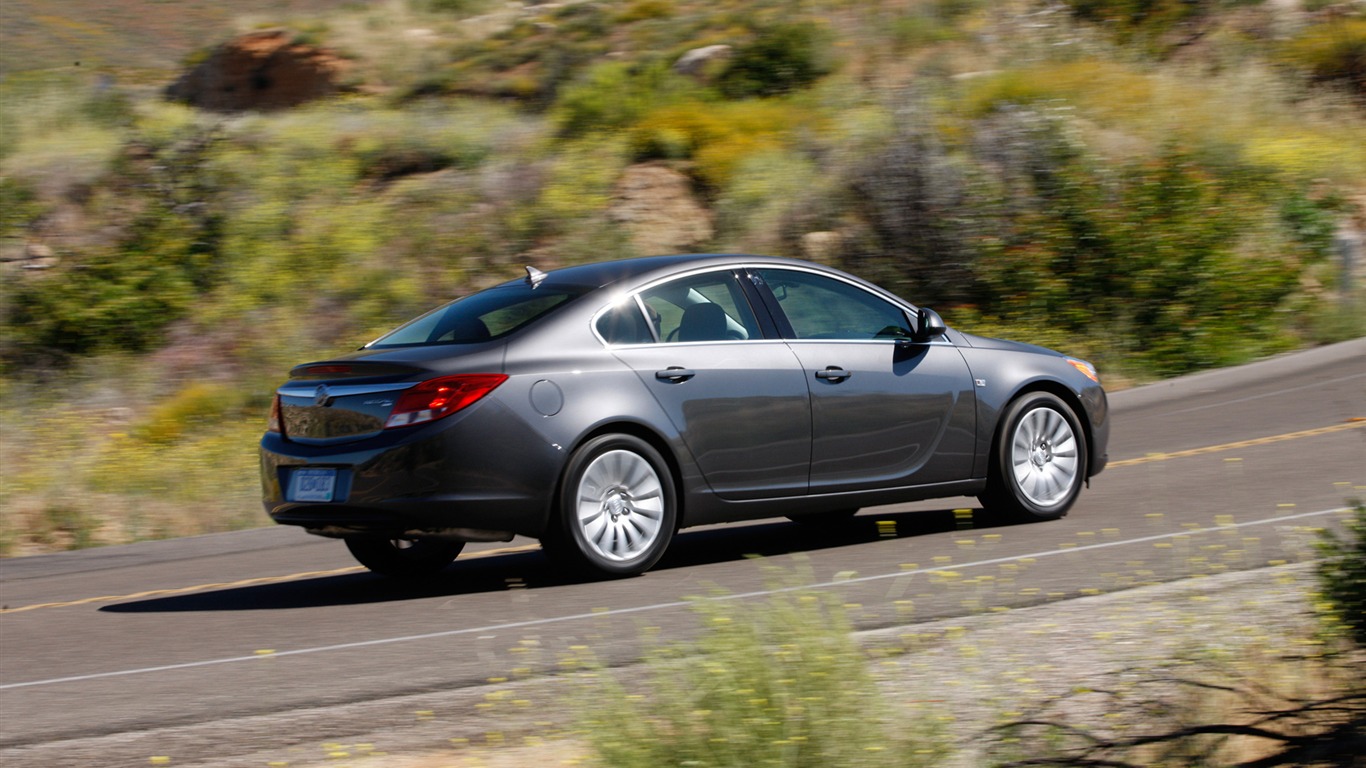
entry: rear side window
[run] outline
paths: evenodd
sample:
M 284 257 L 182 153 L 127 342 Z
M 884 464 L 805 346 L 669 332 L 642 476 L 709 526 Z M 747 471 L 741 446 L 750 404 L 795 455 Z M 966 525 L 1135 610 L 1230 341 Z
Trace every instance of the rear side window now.
M 539 287 L 535 288 L 519 283 L 501 286 L 470 295 L 420 317 L 373 342 L 368 348 L 383 348 L 437 344 L 453 344 L 476 343 L 504 336 L 540 320 L 584 293 L 587 289 Z
M 740 285 L 731 271 L 700 274 L 678 279 L 640 293 L 640 297 L 661 341 L 665 343 L 731 341 L 761 338 L 762 333 Z
M 603 314 L 597 321 L 597 332 L 609 344 L 640 344 L 653 343 L 655 339 L 635 298 L 633 297 L 623 301 Z

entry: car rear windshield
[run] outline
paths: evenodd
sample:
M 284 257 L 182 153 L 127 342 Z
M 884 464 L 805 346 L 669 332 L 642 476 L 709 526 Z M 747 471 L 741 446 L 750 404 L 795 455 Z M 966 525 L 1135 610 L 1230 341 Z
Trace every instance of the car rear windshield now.
M 419 317 L 373 342 L 367 348 L 385 348 L 439 344 L 468 344 L 499 338 L 532 324 L 587 292 L 587 288 L 542 286 L 535 288 L 523 283 L 500 286 L 465 297 Z

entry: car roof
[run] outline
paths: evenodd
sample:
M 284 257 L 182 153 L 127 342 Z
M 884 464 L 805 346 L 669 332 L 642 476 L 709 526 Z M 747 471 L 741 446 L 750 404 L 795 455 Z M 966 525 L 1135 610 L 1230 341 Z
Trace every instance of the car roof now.
M 600 288 L 626 280 L 634 281 L 659 275 L 668 275 L 685 268 L 702 268 L 719 266 L 762 263 L 769 264 L 808 265 L 802 261 L 779 257 L 738 254 L 675 254 L 632 258 L 566 267 L 548 272 L 542 284 L 553 286 L 572 286 Z

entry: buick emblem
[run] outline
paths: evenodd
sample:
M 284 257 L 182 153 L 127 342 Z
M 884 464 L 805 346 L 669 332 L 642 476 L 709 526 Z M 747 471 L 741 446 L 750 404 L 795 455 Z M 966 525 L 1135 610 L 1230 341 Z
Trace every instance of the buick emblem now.
M 332 398 L 326 385 L 319 385 L 315 391 L 314 404 L 317 406 L 327 406 Z

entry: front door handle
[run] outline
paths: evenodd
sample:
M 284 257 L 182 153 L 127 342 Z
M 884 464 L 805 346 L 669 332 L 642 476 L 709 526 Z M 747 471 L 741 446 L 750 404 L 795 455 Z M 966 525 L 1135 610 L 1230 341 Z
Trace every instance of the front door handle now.
M 656 379 L 668 381 L 676 383 L 685 381 L 690 379 L 696 375 L 695 371 L 685 368 L 677 366 L 672 366 L 664 370 L 656 371 L 655 375 Z
M 815 376 L 820 379 L 831 381 L 835 383 L 839 383 L 851 377 L 852 373 L 836 366 L 830 366 L 823 370 L 816 371 Z

